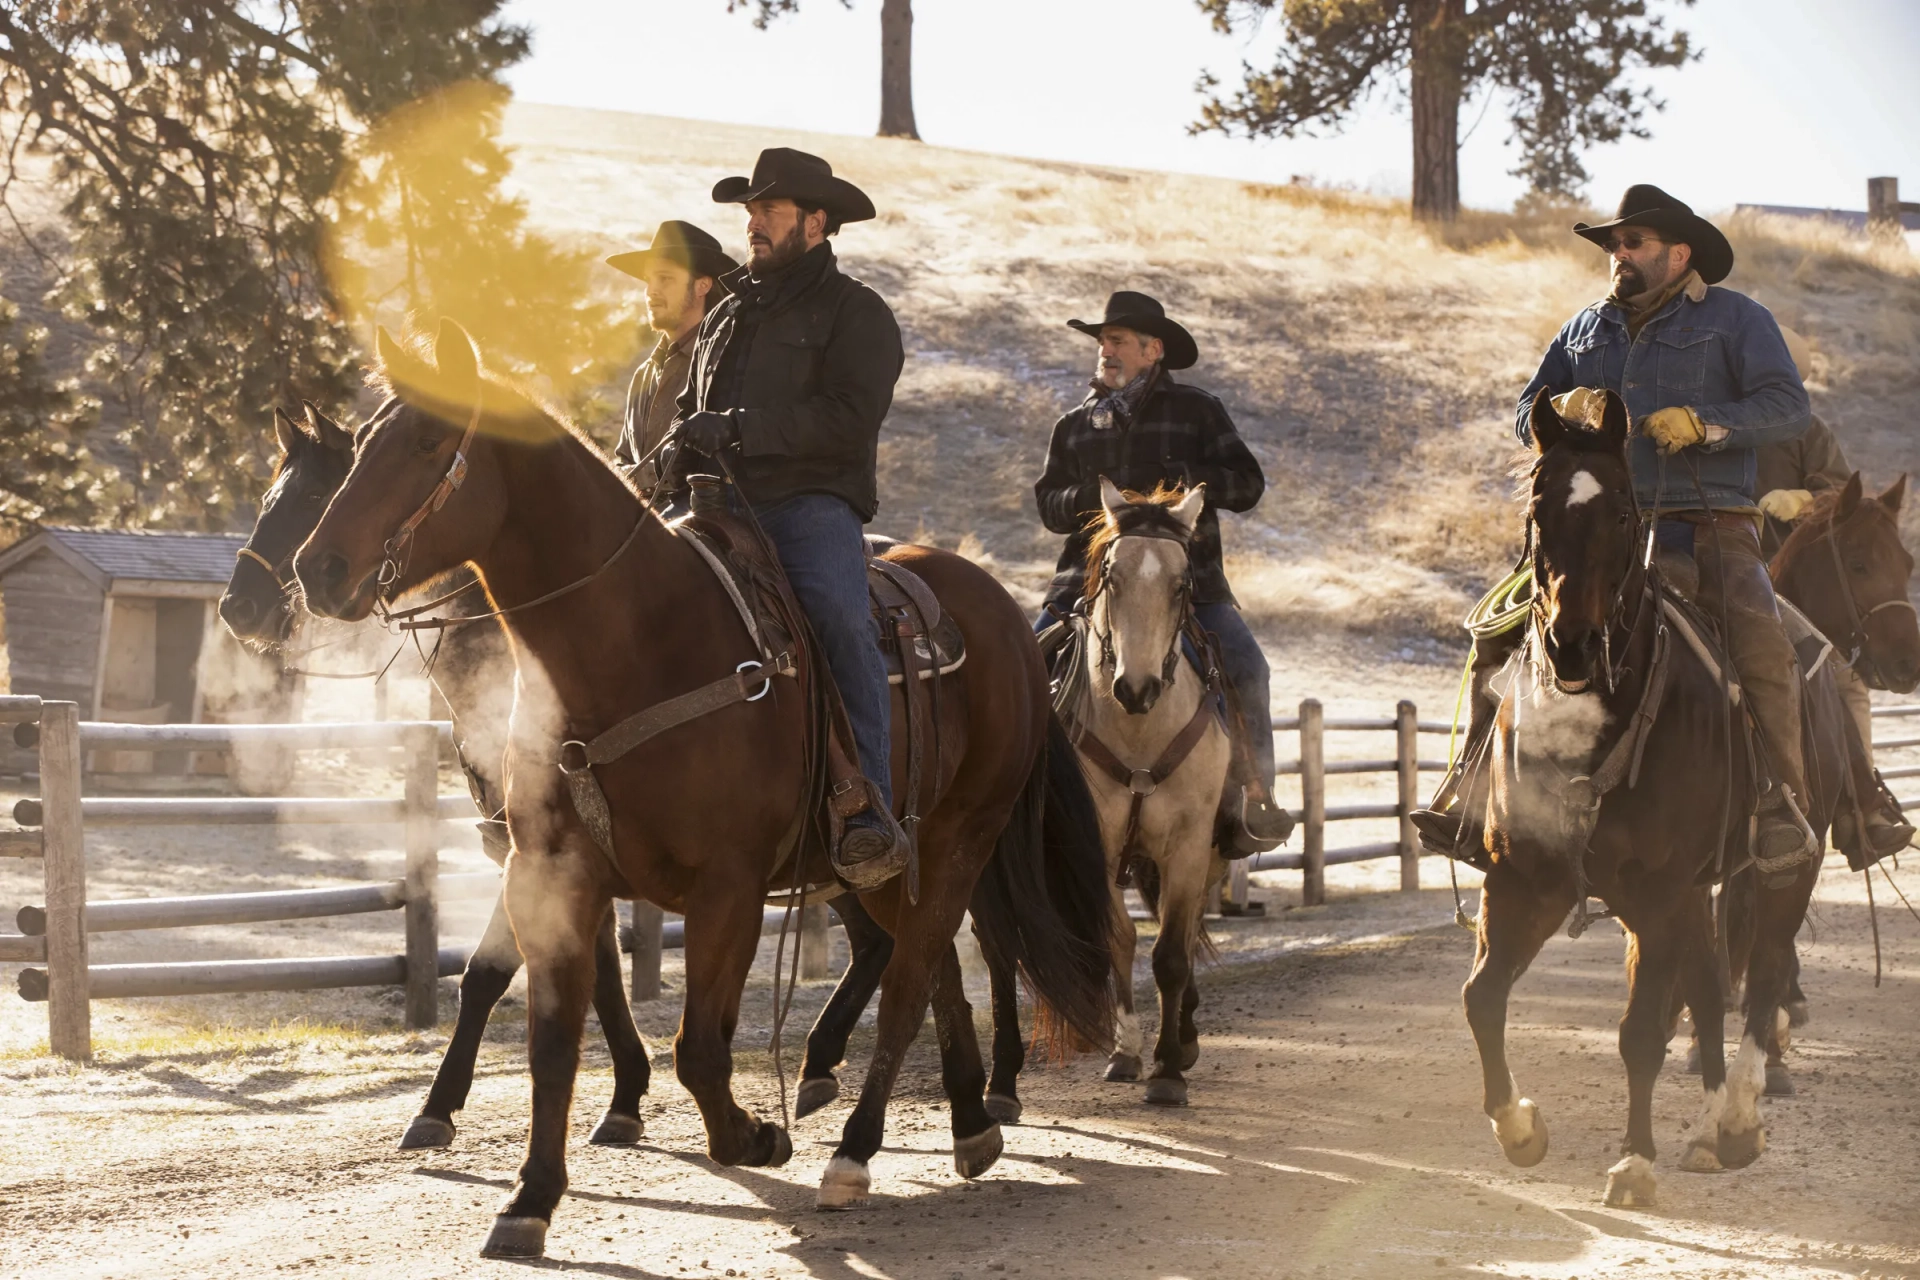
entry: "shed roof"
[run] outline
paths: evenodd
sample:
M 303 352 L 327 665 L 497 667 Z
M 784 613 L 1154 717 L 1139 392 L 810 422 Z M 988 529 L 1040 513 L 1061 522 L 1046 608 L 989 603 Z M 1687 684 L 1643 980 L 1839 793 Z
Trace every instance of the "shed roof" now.
M 0 572 L 28 555 L 30 546 L 48 541 L 83 560 L 108 579 L 136 579 L 165 582 L 223 584 L 228 580 L 238 551 L 246 542 L 246 535 L 221 533 L 153 532 L 49 526 L 0 557 Z

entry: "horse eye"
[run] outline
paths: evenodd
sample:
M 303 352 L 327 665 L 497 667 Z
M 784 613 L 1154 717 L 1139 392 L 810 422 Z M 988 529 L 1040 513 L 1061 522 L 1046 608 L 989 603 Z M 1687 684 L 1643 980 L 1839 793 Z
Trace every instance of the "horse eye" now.
M 423 433 L 416 443 L 417 451 L 422 454 L 430 454 L 437 451 L 444 438 L 443 433 Z
M 316 506 L 323 505 L 327 500 L 330 495 L 317 491 L 304 495 L 304 501 L 310 505 Z
M 1868 571 L 1868 566 L 1863 562 L 1857 562 L 1850 563 L 1849 568 L 1852 573 L 1860 575 L 1865 575 Z

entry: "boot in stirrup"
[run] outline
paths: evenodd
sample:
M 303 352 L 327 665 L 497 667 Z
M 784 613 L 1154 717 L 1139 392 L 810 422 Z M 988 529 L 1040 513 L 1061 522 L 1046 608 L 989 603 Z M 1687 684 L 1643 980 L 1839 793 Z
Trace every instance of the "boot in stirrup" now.
M 909 838 L 902 827 L 884 807 L 874 804 L 848 817 L 833 859 L 834 870 L 839 879 L 858 893 L 879 887 L 906 868 L 910 852 Z
M 1813 845 L 1808 832 L 1784 785 L 1776 785 L 1768 794 L 1756 816 L 1757 827 L 1752 850 L 1755 863 L 1764 871 L 1779 871 L 1798 864 L 1813 855 Z
M 1236 793 L 1230 790 L 1225 802 L 1230 811 L 1226 814 L 1227 837 L 1223 854 L 1231 859 L 1271 851 L 1281 846 L 1290 837 L 1295 825 L 1290 813 L 1272 802 L 1270 798 L 1251 795 L 1243 790 Z M 1236 794 L 1240 803 L 1233 805 Z

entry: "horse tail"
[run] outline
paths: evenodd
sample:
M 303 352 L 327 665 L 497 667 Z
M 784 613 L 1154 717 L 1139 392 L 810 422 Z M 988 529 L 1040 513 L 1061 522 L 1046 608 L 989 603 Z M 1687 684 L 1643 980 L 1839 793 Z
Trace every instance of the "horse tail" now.
M 1043 1029 L 1068 1032 L 1086 1046 L 1103 1049 L 1111 1045 L 1114 1010 L 1110 983 L 1112 918 L 1097 811 L 1070 741 L 1058 717 L 1050 712 L 1047 738 L 976 887 L 970 908 L 986 952 L 1019 967 L 1036 1001 L 1036 1046 L 1047 1037 Z

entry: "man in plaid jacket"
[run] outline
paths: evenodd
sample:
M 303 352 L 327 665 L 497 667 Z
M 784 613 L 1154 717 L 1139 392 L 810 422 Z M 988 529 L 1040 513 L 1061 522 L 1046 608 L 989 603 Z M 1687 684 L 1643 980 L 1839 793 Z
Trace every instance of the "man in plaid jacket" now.
M 1175 380 L 1170 371 L 1188 368 L 1197 360 L 1197 345 L 1186 329 L 1167 317 L 1161 304 L 1143 293 L 1114 292 L 1100 322 L 1069 320 L 1068 325 L 1100 341 L 1099 359 L 1087 400 L 1055 423 L 1044 473 L 1034 487 L 1042 524 L 1066 538 L 1040 625 L 1078 606 L 1084 590 L 1085 562 L 1093 522 L 1102 512 L 1099 481 L 1103 476 L 1123 488 L 1147 493 L 1159 485 L 1206 485 L 1206 505 L 1189 544 L 1195 612 L 1199 624 L 1216 637 L 1225 673 L 1235 690 L 1250 740 L 1243 745 L 1270 797 L 1274 770 L 1267 659 L 1240 614 L 1224 573 L 1217 509 L 1244 513 L 1255 506 L 1265 490 L 1263 472 L 1215 395 Z M 1291 830 L 1286 815 L 1263 796 L 1246 802 L 1235 853 L 1274 847 Z

